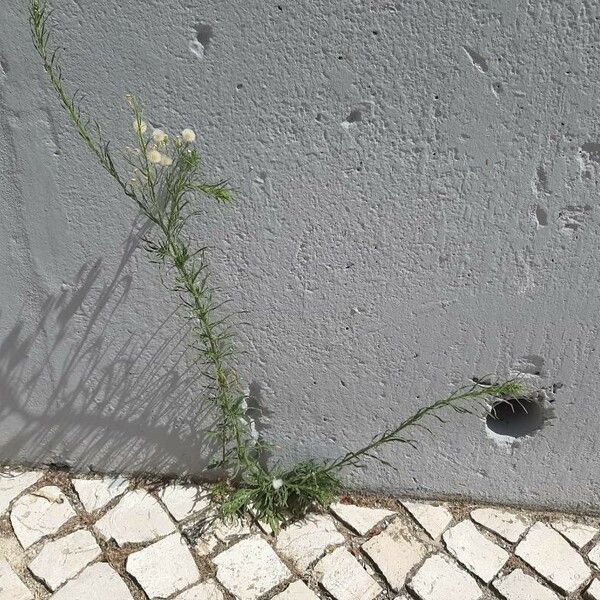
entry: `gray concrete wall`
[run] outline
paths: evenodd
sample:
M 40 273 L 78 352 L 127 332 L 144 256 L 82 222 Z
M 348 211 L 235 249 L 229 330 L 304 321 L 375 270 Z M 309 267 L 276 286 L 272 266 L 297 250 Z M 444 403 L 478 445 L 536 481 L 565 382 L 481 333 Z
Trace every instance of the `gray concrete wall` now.
M 554 402 L 554 418 L 535 434 L 507 445 L 490 436 L 481 417 L 450 415 L 446 427 L 434 425 L 434 435 L 419 433 L 419 450 L 396 446 L 381 453 L 398 471 L 375 464 L 346 476 L 351 485 L 377 490 L 423 494 L 462 494 L 481 499 L 591 509 L 600 501 L 598 394 L 600 383 L 598 340 L 600 128 L 600 13 L 597 3 L 581 0 L 527 2 L 523 0 L 365 0 L 165 0 L 161 2 L 68 0 L 55 2 L 68 84 L 86 91 L 87 102 L 117 146 L 126 144 L 131 120 L 122 97 L 127 90 L 142 96 L 153 123 L 172 129 L 195 126 L 208 172 L 238 187 L 236 210 L 221 210 L 209 204 L 193 235 L 216 246 L 212 256 L 216 281 L 250 325 L 240 326 L 241 374 L 263 411 L 259 427 L 278 444 L 280 458 L 330 457 L 356 445 L 477 373 L 508 373 L 520 365 L 539 374 L 539 384 L 564 383 Z M 201 431 L 210 423 L 187 365 L 181 322 L 136 241 L 135 210 L 88 156 L 57 105 L 29 41 L 24 2 L 0 0 L 0 460 L 15 462 L 65 462 L 77 468 L 202 472 L 206 441 Z

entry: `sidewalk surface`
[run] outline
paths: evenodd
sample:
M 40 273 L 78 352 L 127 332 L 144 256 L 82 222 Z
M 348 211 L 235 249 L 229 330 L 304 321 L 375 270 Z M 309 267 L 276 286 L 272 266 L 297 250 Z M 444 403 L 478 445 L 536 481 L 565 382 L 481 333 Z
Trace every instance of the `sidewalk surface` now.
M 474 600 L 481 599 L 530 600 L 586 599 L 600 600 L 600 518 L 462 504 L 385 499 L 365 496 L 343 497 L 325 513 L 315 513 L 273 536 L 267 525 L 249 521 L 222 523 L 215 521 L 206 488 L 178 483 L 134 483 L 124 477 L 80 478 L 62 471 L 4 471 L 0 478 L 0 600 L 54 599 L 59 600 L 118 600 L 145 599 L 218 600 L 230 599 L 327 600 Z

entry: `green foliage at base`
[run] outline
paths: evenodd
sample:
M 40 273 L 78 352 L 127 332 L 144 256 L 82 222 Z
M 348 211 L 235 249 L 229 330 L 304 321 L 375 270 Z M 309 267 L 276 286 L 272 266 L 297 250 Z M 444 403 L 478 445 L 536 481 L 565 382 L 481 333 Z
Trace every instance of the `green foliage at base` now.
M 269 524 L 275 532 L 285 523 L 301 517 L 314 507 L 327 507 L 335 498 L 341 487 L 341 482 L 326 465 L 313 461 L 304 461 L 296 464 L 288 469 L 258 470 L 245 474 L 243 479 L 235 486 L 223 488 L 216 493 L 219 501 L 219 516 L 224 520 L 249 513 L 258 520 Z

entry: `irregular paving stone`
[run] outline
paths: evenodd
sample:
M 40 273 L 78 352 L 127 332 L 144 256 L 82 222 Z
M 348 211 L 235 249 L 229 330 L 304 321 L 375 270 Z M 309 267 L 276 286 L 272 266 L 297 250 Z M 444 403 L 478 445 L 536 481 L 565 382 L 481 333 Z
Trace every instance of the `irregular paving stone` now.
M 209 580 L 209 581 L 199 584 L 183 592 L 175 597 L 174 600 L 224 600 L 224 596 L 214 580 Z
M 220 542 L 227 544 L 235 540 L 238 540 L 252 534 L 252 530 L 245 520 L 235 518 L 225 522 L 217 519 L 195 542 L 195 551 L 200 556 L 207 556 L 213 552 Z
M 93 526 L 105 539 L 114 539 L 120 547 L 126 543 L 136 543 L 152 541 L 160 537 L 175 532 L 175 525 L 160 505 L 158 501 L 144 490 L 138 489 L 128 493 Z
M 215 536 L 211 535 L 203 535 L 202 537 L 197 539 L 195 543 L 194 550 L 198 556 L 207 556 L 211 554 L 219 544 L 219 540 Z
M 82 504 L 87 512 L 93 512 L 102 508 L 112 500 L 116 498 L 125 492 L 129 485 L 129 481 L 122 477 L 105 477 L 101 479 L 73 479 L 72 482 L 76 492 Z
M 471 521 L 465 520 L 443 533 L 443 538 L 447 548 L 452 555 L 473 573 L 488 583 L 494 578 L 509 558 L 509 554 L 502 548 L 489 540 L 477 530 Z
M 600 569 L 600 543 L 599 543 L 593 547 L 588 554 L 588 557 L 591 562 L 599 569 Z
M 51 596 L 50 600 L 133 600 L 133 597 L 129 591 L 125 583 L 114 569 L 106 563 L 96 563 L 89 566 L 76 577 L 67 583 L 55 593 Z
M 362 548 L 378 567 L 392 589 L 398 591 L 403 587 L 408 573 L 427 555 L 427 548 L 413 536 L 401 520 L 397 519 L 388 526 L 386 530 L 363 544 Z
M 490 508 L 475 509 L 471 513 L 471 518 L 476 522 L 500 536 L 511 543 L 517 542 L 528 527 L 529 523 L 519 516 L 509 512 Z
M 34 484 L 42 477 L 42 473 L 34 472 L 19 473 L 13 471 L 6 473 L 0 473 L 0 517 L 4 514 L 8 508 L 11 501 L 28 488 Z
M 79 530 L 55 541 L 46 543 L 34 560 L 29 565 L 29 569 L 36 577 L 44 582 L 51 590 L 55 590 L 65 582 L 73 577 L 94 560 L 101 555 L 102 551 L 91 533 L 85 530 Z
M 434 540 L 438 539 L 451 523 L 453 519 L 452 513 L 444 506 L 438 506 L 425 503 L 415 502 L 402 502 L 403 505 L 416 520 Z
M 208 491 L 199 486 L 175 484 L 171 484 L 163 488 L 159 493 L 159 497 L 173 517 L 179 522 L 197 513 L 207 509 L 210 505 L 210 497 Z
M 241 600 L 254 600 L 286 581 L 291 576 L 290 572 L 266 541 L 257 534 L 239 542 L 227 550 L 216 556 L 213 561 L 217 568 L 217 578 L 222 585 L 235 596 Z
M 520 569 L 515 569 L 509 574 L 496 580 L 493 585 L 503 597 L 507 600 L 559 600 L 558 596 L 548 588 L 540 583 L 532 577 L 526 574 Z
M 589 600 L 600 600 L 600 580 L 595 579 L 587 589 L 585 593 L 585 597 Z
M 383 591 L 376 581 L 369 575 L 354 556 L 344 548 L 339 548 L 322 558 L 314 568 L 314 572 L 323 588 L 337 600 L 373 600 Z
M 0 600 L 33 600 L 34 596 L 32 592 L 27 587 L 16 573 L 12 569 L 6 560 L 0 560 Z
M 531 528 L 525 537 L 516 547 L 515 554 L 521 558 L 546 579 L 567 593 L 574 592 L 591 575 L 591 571 L 577 552 L 561 535 L 550 527 L 538 521 Z
M 251 528 L 245 520 L 237 518 L 234 518 L 225 522 L 218 520 L 215 523 L 212 532 L 219 541 L 226 543 L 250 535 L 252 532 Z
M 329 506 L 333 513 L 342 521 L 360 535 L 365 535 L 384 519 L 395 514 L 394 512 L 384 509 L 364 507 L 348 504 L 336 503 Z
M 408 585 L 417 595 L 422 600 L 478 600 L 482 597 L 482 593 L 474 578 L 455 564 L 447 557 L 440 553 L 427 559 Z
M 319 600 L 319 598 L 303 581 L 296 581 L 288 586 L 283 592 L 274 596 L 271 600 Z
M 576 523 L 565 519 L 557 522 L 552 523 L 552 527 L 558 531 L 566 538 L 573 543 L 576 547 L 580 549 L 591 541 L 600 530 L 598 528 L 583 524 Z
M 67 498 L 57 486 L 46 486 L 34 492 L 21 497 L 14 504 L 10 514 L 11 523 L 15 534 L 25 550 L 47 535 L 53 534 L 70 519 L 77 515 Z
M 306 570 L 313 562 L 322 557 L 328 547 L 342 544 L 346 541 L 342 534 L 338 531 L 332 518 L 324 515 L 310 515 L 304 519 L 292 524 L 281 531 L 277 537 L 276 548 L 279 553 L 293 563 L 295 568 L 302 572 Z
M 136 552 L 129 555 L 126 561 L 126 569 L 137 581 L 150 598 L 165 598 L 183 590 L 196 582 L 200 579 L 200 574 L 193 557 L 184 540 L 179 533 L 175 533 Z

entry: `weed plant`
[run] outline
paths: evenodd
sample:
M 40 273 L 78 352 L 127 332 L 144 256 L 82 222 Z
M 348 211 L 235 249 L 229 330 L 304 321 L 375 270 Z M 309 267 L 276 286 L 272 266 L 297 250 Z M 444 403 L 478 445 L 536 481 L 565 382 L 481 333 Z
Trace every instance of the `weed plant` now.
M 224 519 L 251 511 L 257 519 L 269 523 L 275 531 L 289 519 L 303 516 L 314 504 L 325 508 L 340 491 L 342 470 L 360 466 L 366 458 L 386 463 L 377 452 L 381 446 L 394 443 L 415 446 L 416 442 L 409 431 L 420 427 L 429 431 L 427 417 L 443 421 L 440 413 L 444 408 L 463 413 L 475 411 L 479 401 L 488 398 L 516 398 L 523 392 L 519 382 L 514 380 L 492 384 L 474 383 L 418 411 L 397 425 L 386 429 L 362 447 L 331 460 L 311 459 L 289 466 L 265 466 L 264 453 L 272 446 L 265 440 L 257 438 L 246 413 L 247 401 L 236 372 L 233 339 L 233 325 L 216 293 L 211 281 L 206 247 L 196 246 L 188 227 L 191 220 L 198 217 L 198 196 L 208 197 L 220 204 L 230 204 L 232 193 L 226 182 L 208 182 L 200 169 L 200 159 L 195 145 L 196 133 L 188 128 L 173 136 L 162 130 L 149 128 L 140 102 L 131 95 L 125 96 L 132 110 L 133 145 L 117 156 L 104 138 L 98 123 L 83 116 L 79 104 L 79 96 L 68 92 L 64 84 L 58 52 L 52 48 L 51 9 L 39 0 L 31 0 L 29 17 L 34 45 L 52 85 L 77 132 L 99 163 L 152 226 L 142 242 L 150 260 L 158 265 L 162 281 L 181 305 L 191 324 L 190 348 L 194 351 L 200 371 L 210 382 L 210 399 L 218 416 L 218 422 L 211 434 L 218 440 L 220 451 L 211 466 L 224 475 L 220 483 L 214 486 L 214 493 L 219 501 L 219 515 Z

